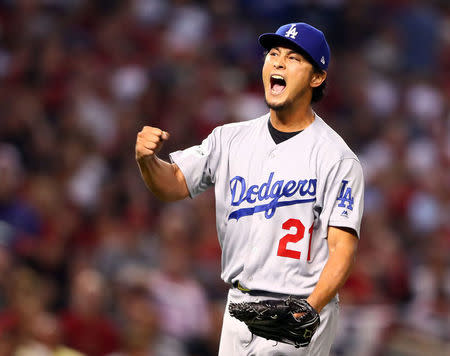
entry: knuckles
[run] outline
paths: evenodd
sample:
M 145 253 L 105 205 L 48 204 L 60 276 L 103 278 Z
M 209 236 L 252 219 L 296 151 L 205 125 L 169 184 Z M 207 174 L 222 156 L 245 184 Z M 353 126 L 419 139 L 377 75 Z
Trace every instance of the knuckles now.
M 163 133 L 164 132 L 160 129 L 148 126 L 144 126 L 141 131 L 138 132 L 137 137 L 139 139 L 143 139 L 148 141 L 157 142 L 161 140 L 161 137 Z
M 144 126 L 140 132 L 141 133 L 149 134 L 153 134 L 158 136 L 162 134 L 162 130 L 158 128 L 150 126 Z
M 163 132 L 161 129 L 149 126 L 145 126 L 138 132 L 137 136 L 135 149 L 136 153 L 136 158 L 138 159 L 142 157 L 155 155 L 155 153 L 162 144 L 162 137 Z

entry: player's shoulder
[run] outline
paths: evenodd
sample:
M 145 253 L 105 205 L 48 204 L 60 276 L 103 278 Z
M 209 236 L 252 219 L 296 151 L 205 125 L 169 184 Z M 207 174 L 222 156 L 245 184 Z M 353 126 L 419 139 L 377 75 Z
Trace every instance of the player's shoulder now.
M 344 159 L 353 159 L 359 161 L 356 155 L 341 136 L 323 120 L 320 116 L 316 115 L 316 123 L 315 138 L 316 144 L 318 144 L 322 153 L 327 156 L 329 160 L 334 161 L 338 161 Z

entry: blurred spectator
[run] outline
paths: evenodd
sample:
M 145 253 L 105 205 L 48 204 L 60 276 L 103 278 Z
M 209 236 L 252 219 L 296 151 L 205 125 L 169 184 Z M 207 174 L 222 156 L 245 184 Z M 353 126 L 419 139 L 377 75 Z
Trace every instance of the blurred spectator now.
M 162 333 L 160 326 L 161 321 L 158 318 L 156 307 L 151 300 L 146 280 L 148 276 L 142 276 L 145 278 L 132 280 L 123 281 L 119 289 L 118 303 L 120 314 L 120 324 L 122 327 L 122 348 L 120 352 L 111 354 L 110 356 L 137 356 L 141 355 L 168 356 L 186 356 L 183 345 L 179 340 L 166 334 Z
M 131 224 L 127 224 L 123 221 L 112 217 L 104 216 L 97 224 L 99 228 L 99 247 L 95 256 L 95 264 L 100 271 L 110 280 L 114 280 L 119 277 L 123 270 L 134 267 L 139 267 L 146 268 L 158 266 L 160 258 L 159 253 L 159 243 L 154 235 L 149 236 L 140 234 L 131 228 Z
M 164 215 L 168 220 L 162 220 L 161 243 L 160 269 L 152 271 L 149 280 L 150 293 L 154 298 L 157 308 L 163 332 L 175 337 L 184 342 L 187 347 L 198 347 L 197 344 L 204 345 L 210 325 L 209 310 L 205 291 L 195 279 L 192 273 L 192 251 L 189 246 L 188 234 L 186 235 L 186 221 L 182 215 Z
M 402 6 L 399 10 L 398 19 L 398 24 L 401 29 L 402 34 L 403 54 L 403 68 L 411 72 L 431 71 L 436 67 L 437 53 L 440 41 L 439 32 L 440 13 L 437 8 L 427 1 L 419 0 L 408 1 L 406 6 Z M 420 51 L 416 50 L 420 47 Z
M 0 175 L 2 178 L 2 184 L 0 184 L 0 238 L 3 244 L 6 244 L 24 253 L 28 253 L 31 241 L 37 238 L 40 231 L 40 221 L 34 209 L 30 206 L 26 200 L 22 200 L 19 196 L 23 175 L 23 170 L 19 152 L 12 145 L 0 144 Z
M 28 323 L 35 314 L 45 310 L 48 300 L 48 296 L 42 279 L 31 269 L 24 267 L 17 267 L 9 276 L 7 292 L 8 308 L 2 310 L 0 317 L 0 320 L 6 322 L 6 324 L 13 324 L 17 323 L 22 330 Z
M 111 320 L 105 315 L 106 295 L 107 290 L 104 280 L 100 274 L 94 270 L 84 269 L 75 274 L 72 284 L 71 299 L 70 307 L 62 316 L 62 322 L 65 344 L 90 356 L 101 356 L 106 355 L 118 349 L 119 345 L 119 336 L 117 328 Z
M 28 334 L 26 339 L 18 346 L 16 351 L 13 355 L 17 356 L 84 356 L 80 353 L 61 345 L 61 337 L 60 333 L 61 331 L 56 318 L 50 314 L 44 313 L 41 313 L 34 315 L 28 326 Z
M 427 242 L 422 244 L 423 248 L 422 251 L 423 255 L 417 263 L 412 274 L 413 300 L 409 307 L 407 321 L 410 326 L 417 330 L 444 340 L 450 341 L 450 307 L 448 301 L 450 297 L 450 267 L 448 264 L 448 247 L 444 239 L 445 232 L 438 229 L 435 233 L 427 235 Z

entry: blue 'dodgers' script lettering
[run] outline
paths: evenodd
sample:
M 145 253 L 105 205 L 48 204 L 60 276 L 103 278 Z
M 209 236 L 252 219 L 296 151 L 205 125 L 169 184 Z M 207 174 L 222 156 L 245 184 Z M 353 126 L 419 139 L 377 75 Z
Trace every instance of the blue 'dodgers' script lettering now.
M 252 215 L 258 212 L 265 212 L 265 216 L 268 220 L 274 215 L 277 207 L 287 206 L 304 203 L 314 202 L 316 193 L 317 179 L 305 179 L 297 181 L 291 180 L 287 181 L 281 180 L 273 181 L 274 172 L 271 172 L 267 181 L 259 185 L 251 185 L 247 187 L 246 179 L 240 176 L 236 176 L 230 180 L 231 198 L 231 206 L 239 206 L 244 202 L 252 204 L 259 202 L 270 201 L 267 203 L 250 207 L 238 209 L 230 213 L 228 220 L 234 219 L 239 220 L 240 217 Z M 295 195 L 306 198 L 283 201 L 278 201 L 283 197 L 289 198 Z

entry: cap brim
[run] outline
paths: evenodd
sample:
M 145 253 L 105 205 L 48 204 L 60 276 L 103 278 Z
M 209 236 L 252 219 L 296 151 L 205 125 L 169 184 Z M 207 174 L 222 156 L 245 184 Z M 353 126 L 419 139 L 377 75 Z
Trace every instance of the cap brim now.
M 304 56 L 307 60 L 316 65 L 320 68 L 321 66 L 313 60 L 313 58 L 308 54 L 306 50 L 290 39 L 284 36 L 273 33 L 266 33 L 259 36 L 259 42 L 261 46 L 267 50 L 279 46 L 289 48 L 294 50 L 298 52 Z

